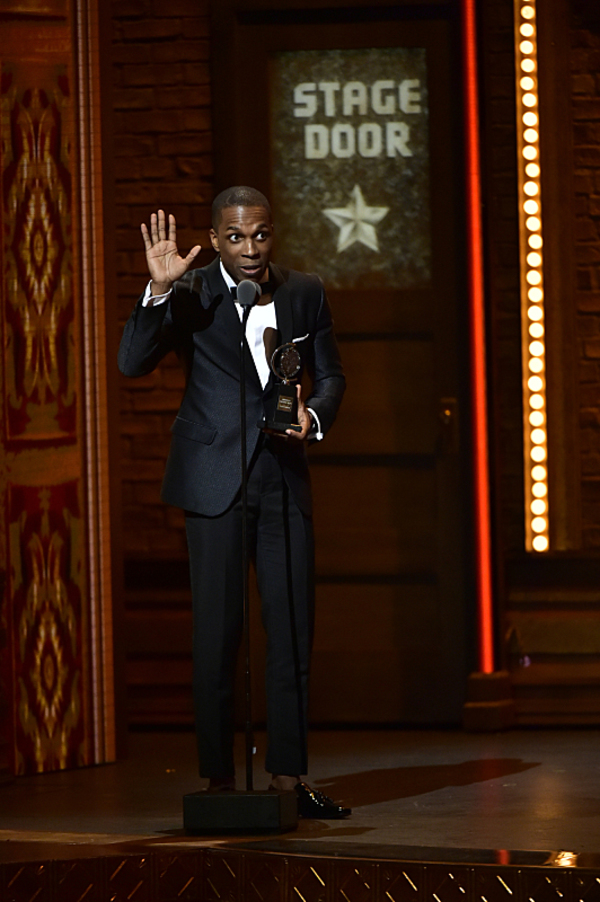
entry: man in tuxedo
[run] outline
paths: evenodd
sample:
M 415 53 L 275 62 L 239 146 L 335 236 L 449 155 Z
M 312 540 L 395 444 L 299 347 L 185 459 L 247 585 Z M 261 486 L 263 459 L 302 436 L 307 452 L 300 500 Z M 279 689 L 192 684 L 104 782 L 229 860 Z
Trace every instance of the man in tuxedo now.
M 307 440 L 321 440 L 335 419 L 345 384 L 327 299 L 320 278 L 281 268 L 270 262 L 273 238 L 270 205 L 261 192 L 242 186 L 223 191 L 213 202 L 211 240 L 218 257 L 203 269 L 191 269 L 200 247 L 196 245 L 184 259 L 177 250 L 175 217 L 160 211 L 141 227 L 151 279 L 125 327 L 119 351 L 119 366 L 124 375 L 136 377 L 150 373 L 170 350 L 176 351 L 186 374 L 186 390 L 172 429 L 172 440 L 162 489 L 162 500 L 185 509 L 194 617 L 194 701 L 201 776 L 209 778 L 209 790 L 235 789 L 233 753 L 233 689 L 236 659 L 243 628 L 243 586 L 241 532 L 240 356 L 242 308 L 236 301 L 236 286 L 245 279 L 260 285 L 259 299 L 249 312 L 245 334 L 246 435 L 248 479 L 248 538 L 256 570 L 267 640 L 266 682 L 268 747 L 266 761 L 273 789 L 297 791 L 300 816 L 339 818 L 351 813 L 299 779 L 307 770 L 306 736 L 308 676 L 314 617 L 314 563 L 310 487 L 306 450 Z M 264 426 L 273 407 L 277 380 L 268 365 L 275 347 L 292 342 L 299 352 L 302 366 L 297 387 L 297 427 L 276 435 Z M 300 381 L 304 374 L 311 386 L 306 402 L 302 399 Z

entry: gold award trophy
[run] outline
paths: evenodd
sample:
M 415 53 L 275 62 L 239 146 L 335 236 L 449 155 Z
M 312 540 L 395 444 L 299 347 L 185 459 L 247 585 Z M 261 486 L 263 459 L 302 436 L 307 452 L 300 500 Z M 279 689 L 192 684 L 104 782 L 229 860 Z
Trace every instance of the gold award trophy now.
M 276 386 L 274 407 L 270 417 L 266 422 L 266 428 L 279 432 L 284 432 L 289 429 L 300 432 L 302 428 L 297 422 L 297 402 L 296 387 L 293 381 L 301 369 L 301 356 L 294 343 L 288 343 L 276 348 L 271 357 L 270 366 L 274 374 L 282 381 Z

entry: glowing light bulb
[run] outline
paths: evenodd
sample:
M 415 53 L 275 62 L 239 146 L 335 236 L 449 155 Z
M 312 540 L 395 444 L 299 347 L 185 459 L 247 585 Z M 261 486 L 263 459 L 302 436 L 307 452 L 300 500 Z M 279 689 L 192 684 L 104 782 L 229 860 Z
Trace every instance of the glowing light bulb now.
M 523 137 L 526 142 L 530 144 L 537 142 L 539 137 L 538 133 L 535 129 L 531 128 L 527 128 L 524 132 Z
M 532 305 L 528 310 L 527 314 L 529 319 L 533 321 L 537 321 L 543 319 L 543 312 L 542 308 L 536 305 Z M 540 389 L 538 389 L 531 389 L 536 391 Z
M 533 443 L 537 445 L 542 444 L 546 441 L 546 431 L 540 428 L 532 429 L 531 435 L 531 439 Z
M 532 54 L 534 50 L 534 45 L 530 40 L 525 40 L 520 43 L 519 48 L 522 54 L 527 55 Z
M 538 285 L 541 281 L 541 275 L 538 271 L 534 270 L 529 270 L 526 275 L 526 281 L 531 285 Z
M 536 499 L 531 502 L 530 509 L 534 515 L 539 516 L 545 514 L 547 510 L 547 505 L 545 501 L 541 499 Z
M 531 524 L 532 531 L 539 533 L 544 532 L 547 528 L 547 520 L 543 517 L 534 517 Z
M 549 545 L 548 539 L 542 535 L 536 535 L 532 541 L 532 546 L 535 551 L 540 552 L 546 551 L 548 549 Z
M 541 266 L 542 258 L 540 254 L 536 252 L 532 252 L 527 255 L 527 264 L 532 267 L 537 267 Z
M 520 80 L 520 87 L 525 91 L 531 91 L 535 86 L 534 79 L 529 76 L 523 76 Z
M 539 341 L 532 341 L 529 346 L 529 351 L 531 355 L 535 357 L 539 357 L 543 355 L 545 350 L 544 344 Z
M 529 415 L 529 423 L 534 427 L 539 427 L 543 425 L 545 418 L 543 413 L 539 411 L 532 411 Z
M 540 249 L 543 244 L 542 236 L 535 234 L 528 236 L 528 242 L 529 246 L 535 249 Z
M 537 97 L 534 93 L 528 92 L 522 96 L 522 102 L 525 107 L 534 107 L 537 103 Z
M 535 69 L 535 62 L 532 60 L 527 58 L 522 60 L 520 65 L 521 69 L 525 72 L 532 73 Z
M 524 183 L 523 188 L 524 193 L 528 195 L 528 197 L 533 197 L 539 193 L 539 186 L 537 182 L 533 181 L 528 181 Z
M 546 467 L 541 465 L 537 465 L 532 468 L 531 474 L 534 481 L 539 482 L 544 481 L 547 477 L 547 472 Z
M 534 28 L 530 23 L 525 23 L 520 26 L 520 33 L 525 37 L 531 37 L 534 33 Z
M 543 291 L 538 287 L 533 287 L 528 290 L 528 296 L 529 300 L 536 304 L 542 302 L 543 298 Z
M 525 168 L 525 172 L 527 176 L 531 178 L 535 178 L 539 177 L 540 173 L 540 166 L 536 163 L 528 163 Z
M 529 404 L 532 408 L 537 410 L 541 409 L 545 406 L 543 396 L 536 393 L 531 395 L 529 399 Z
M 537 148 L 530 144 L 522 148 L 522 153 L 523 157 L 529 160 L 535 160 L 538 154 Z
M 536 201 L 531 199 L 524 202 L 523 207 L 525 213 L 529 215 L 536 215 L 539 211 L 539 203 Z
M 523 6 L 521 10 L 521 16 L 525 19 L 533 19 L 535 16 L 535 9 L 531 6 Z
M 541 221 L 538 217 L 534 216 L 529 216 L 526 221 L 526 226 L 529 231 L 539 231 L 541 228 Z
M 531 448 L 530 455 L 532 460 L 536 462 L 540 462 L 546 459 L 546 449 L 541 445 L 536 445 Z
M 532 493 L 535 497 L 540 498 L 544 498 L 547 494 L 547 487 L 545 483 L 541 482 L 534 482 L 532 486 Z

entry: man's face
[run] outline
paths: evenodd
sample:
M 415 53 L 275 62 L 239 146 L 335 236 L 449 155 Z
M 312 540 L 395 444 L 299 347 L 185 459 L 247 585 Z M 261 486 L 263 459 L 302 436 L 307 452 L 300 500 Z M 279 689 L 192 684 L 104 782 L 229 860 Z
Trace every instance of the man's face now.
M 273 228 L 267 210 L 261 206 L 250 207 L 238 206 L 223 208 L 220 222 L 216 230 L 211 229 L 210 236 L 213 247 L 220 255 L 224 266 L 236 283 L 248 279 L 258 282 L 265 281 L 268 277 L 268 265 L 271 253 Z

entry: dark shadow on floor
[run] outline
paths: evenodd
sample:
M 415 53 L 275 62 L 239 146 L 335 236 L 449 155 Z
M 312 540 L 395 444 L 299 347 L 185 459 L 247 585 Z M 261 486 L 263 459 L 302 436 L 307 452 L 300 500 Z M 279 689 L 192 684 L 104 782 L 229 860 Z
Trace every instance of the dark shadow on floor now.
M 359 772 L 314 781 L 314 785 L 336 800 L 341 800 L 350 807 L 357 807 L 417 796 L 453 786 L 465 786 L 523 772 L 540 766 L 542 762 L 526 762 L 521 759 L 501 758 L 468 761 L 449 765 L 436 765 L 392 768 Z

